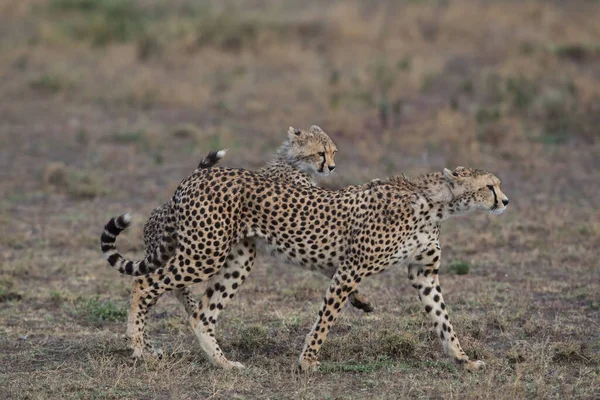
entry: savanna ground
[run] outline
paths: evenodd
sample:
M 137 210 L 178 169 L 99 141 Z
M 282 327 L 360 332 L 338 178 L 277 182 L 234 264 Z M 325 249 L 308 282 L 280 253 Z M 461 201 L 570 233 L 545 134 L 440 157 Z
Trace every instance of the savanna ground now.
M 0 398 L 137 398 L 600 398 L 600 211 L 600 2 L 481 1 L 329 2 L 230 1 L 218 6 L 196 1 L 46 0 L 1 1 L 0 6 Z M 190 173 L 207 150 L 231 147 L 223 165 L 258 168 L 284 139 L 288 126 L 305 127 L 318 123 L 338 143 L 338 173 L 326 184 L 336 188 L 402 172 L 412 174 L 460 165 L 484 168 L 499 175 L 512 204 L 501 217 L 479 214 L 446 222 L 442 229 L 443 265 L 441 279 L 452 320 L 467 353 L 488 363 L 485 372 L 466 374 L 445 358 L 403 270 L 392 270 L 363 282 L 363 292 L 375 302 L 377 311 L 368 315 L 347 307 L 321 350 L 322 371 L 308 375 L 294 373 L 296 360 L 328 283 L 324 277 L 264 257 L 219 321 L 218 336 L 227 356 L 248 366 L 242 371 L 221 371 L 210 368 L 173 295 L 165 295 L 152 311 L 148 333 L 167 355 L 161 362 L 131 362 L 124 338 L 130 280 L 108 267 L 99 250 L 99 236 L 108 217 L 131 210 L 134 226 L 117 240 L 121 250 L 130 257 L 142 256 L 141 229 L 151 210 L 168 199 L 181 179 Z

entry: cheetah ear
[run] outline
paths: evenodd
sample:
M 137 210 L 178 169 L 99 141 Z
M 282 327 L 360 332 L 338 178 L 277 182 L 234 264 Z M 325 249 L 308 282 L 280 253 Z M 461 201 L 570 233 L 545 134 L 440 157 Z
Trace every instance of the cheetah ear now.
M 445 178 L 448 182 L 454 182 L 458 180 L 458 174 L 455 172 L 448 170 L 450 169 L 445 168 L 444 167 L 443 174 Z
M 293 140 L 294 139 L 302 134 L 302 132 L 300 129 L 296 129 L 291 126 L 288 129 L 288 137 Z
M 316 125 L 313 125 L 310 127 L 310 131 L 314 133 L 322 133 L 323 131 L 320 127 Z

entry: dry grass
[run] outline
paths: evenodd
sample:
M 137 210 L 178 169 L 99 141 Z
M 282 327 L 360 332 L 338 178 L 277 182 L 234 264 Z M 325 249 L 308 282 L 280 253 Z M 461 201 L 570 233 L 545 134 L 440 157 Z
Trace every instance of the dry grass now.
M 207 8 L 192 1 L 32 0 L 0 4 L 0 160 L 0 392 L 3 398 L 521 398 L 600 398 L 600 268 L 597 245 L 600 241 L 600 158 L 599 3 L 587 1 L 555 2 L 426 1 L 392 2 L 234 2 Z M 151 209 L 165 201 L 208 150 L 230 147 L 224 165 L 257 168 L 283 139 L 288 126 L 321 125 L 339 145 L 338 174 L 326 184 L 335 188 L 401 172 L 412 174 L 465 164 L 497 172 L 512 203 L 501 218 L 481 215 L 450 221 L 442 229 L 444 256 L 441 279 L 454 323 L 468 354 L 488 362 L 485 373 L 465 374 L 444 358 L 403 271 L 392 271 L 363 283 L 363 291 L 376 302 L 376 312 L 368 316 L 347 307 L 322 350 L 322 371 L 312 375 L 295 375 L 295 362 L 328 282 L 320 276 L 264 258 L 220 320 L 219 335 L 225 353 L 249 367 L 243 371 L 226 372 L 210 369 L 173 296 L 164 296 L 150 319 L 150 336 L 166 350 L 163 362 L 133 363 L 122 338 L 130 282 L 107 267 L 98 249 L 98 234 L 109 216 L 133 210 L 134 227 L 118 241 L 121 249 L 132 257 L 142 255 L 141 228 Z

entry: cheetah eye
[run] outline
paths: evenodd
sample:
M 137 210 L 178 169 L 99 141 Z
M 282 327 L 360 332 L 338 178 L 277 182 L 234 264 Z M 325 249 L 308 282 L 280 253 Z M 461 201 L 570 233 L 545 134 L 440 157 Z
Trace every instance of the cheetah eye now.
M 322 157 L 326 156 L 325 155 L 325 153 L 323 152 L 319 152 L 318 155 Z
M 494 189 L 493 185 L 487 185 L 487 188 L 490 190 L 494 190 Z

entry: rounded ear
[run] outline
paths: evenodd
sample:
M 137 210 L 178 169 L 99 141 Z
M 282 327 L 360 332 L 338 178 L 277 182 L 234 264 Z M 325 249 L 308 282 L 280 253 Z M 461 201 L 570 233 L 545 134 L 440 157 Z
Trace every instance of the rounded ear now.
M 288 129 L 288 137 L 291 139 L 293 139 L 301 135 L 302 131 L 300 129 L 296 129 L 290 126 Z
M 455 172 L 448 170 L 450 169 L 444 168 L 443 173 L 443 174 L 445 178 L 448 182 L 453 182 L 457 180 L 458 174 Z
M 320 128 L 320 127 L 316 125 L 312 125 L 310 128 L 310 131 L 314 133 L 320 133 L 324 131 Z

